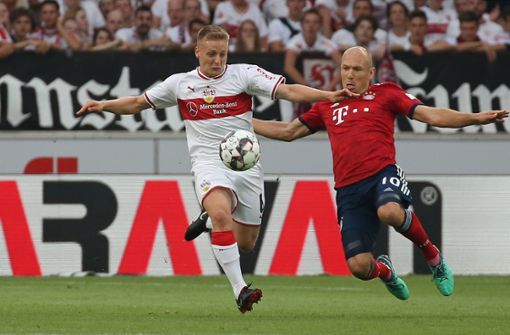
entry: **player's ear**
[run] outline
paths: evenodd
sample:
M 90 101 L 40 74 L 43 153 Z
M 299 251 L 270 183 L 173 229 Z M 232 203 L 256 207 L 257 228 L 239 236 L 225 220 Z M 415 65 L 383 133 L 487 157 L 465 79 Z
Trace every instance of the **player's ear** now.
M 375 67 L 371 67 L 369 73 L 370 71 L 370 82 L 373 82 L 375 74 Z
M 195 56 L 198 60 L 199 57 L 199 49 L 198 45 L 196 45 L 194 50 Z

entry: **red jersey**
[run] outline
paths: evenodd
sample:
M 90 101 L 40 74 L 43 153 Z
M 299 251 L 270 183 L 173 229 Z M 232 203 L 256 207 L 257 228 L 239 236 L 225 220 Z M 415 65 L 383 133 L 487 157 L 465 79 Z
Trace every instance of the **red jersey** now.
M 423 103 L 394 83 L 385 83 L 370 86 L 366 92 L 357 98 L 349 99 L 335 103 L 325 101 L 317 103 L 307 112 L 300 116 L 299 120 L 313 132 L 322 129 L 327 130 L 333 155 L 333 168 L 335 180 L 335 189 L 357 182 L 373 175 L 389 164 L 395 164 L 394 125 L 397 114 L 402 114 L 411 118 L 416 106 Z

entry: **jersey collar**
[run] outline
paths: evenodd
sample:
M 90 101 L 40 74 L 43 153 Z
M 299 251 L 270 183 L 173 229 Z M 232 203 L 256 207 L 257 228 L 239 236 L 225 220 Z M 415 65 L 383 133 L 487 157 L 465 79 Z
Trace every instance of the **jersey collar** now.
M 208 77 L 200 71 L 200 67 L 197 67 L 197 70 L 198 76 L 202 78 L 203 79 L 210 80 L 214 79 L 218 79 L 222 77 L 225 73 L 227 69 L 228 65 L 229 64 L 226 64 L 224 69 L 223 72 L 216 76 L 211 78 L 209 77 Z

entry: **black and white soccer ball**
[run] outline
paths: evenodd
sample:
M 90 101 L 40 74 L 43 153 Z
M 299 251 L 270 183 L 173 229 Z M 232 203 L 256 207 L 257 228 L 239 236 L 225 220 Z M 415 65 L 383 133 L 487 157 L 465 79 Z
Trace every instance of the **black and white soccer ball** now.
M 229 168 L 236 171 L 244 171 L 249 169 L 256 165 L 259 160 L 261 152 L 259 143 L 254 133 L 246 130 L 234 130 L 227 134 L 220 144 L 219 153 L 222 162 Z

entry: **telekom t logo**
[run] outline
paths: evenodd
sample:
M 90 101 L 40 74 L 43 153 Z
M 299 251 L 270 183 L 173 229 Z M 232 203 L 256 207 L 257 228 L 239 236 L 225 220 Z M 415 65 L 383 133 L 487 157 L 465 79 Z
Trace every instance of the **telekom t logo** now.
M 23 172 L 25 174 L 54 174 L 52 173 L 61 174 L 78 174 L 78 157 L 38 157 L 33 159 L 27 163 Z
M 344 107 L 337 108 L 333 110 L 333 121 L 336 122 L 336 125 L 340 124 L 344 122 L 344 117 L 347 116 L 347 111 L 348 113 L 349 106 L 342 106 Z
M 333 111 L 333 115 L 332 117 L 334 122 L 336 122 L 335 125 L 339 125 L 345 121 L 345 117 L 348 115 L 349 107 L 348 105 L 342 107 L 334 109 Z M 363 113 L 364 112 L 370 112 L 369 107 L 366 107 L 362 108 Z M 358 108 L 354 108 L 351 113 L 354 114 L 358 112 L 359 110 Z M 332 105 L 332 107 L 336 107 L 339 103 Z

